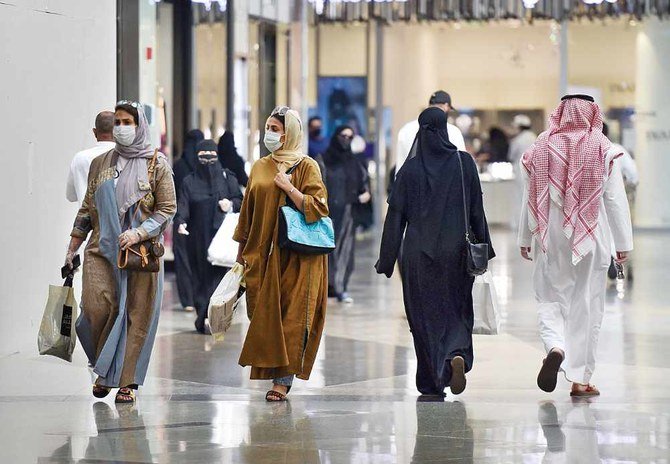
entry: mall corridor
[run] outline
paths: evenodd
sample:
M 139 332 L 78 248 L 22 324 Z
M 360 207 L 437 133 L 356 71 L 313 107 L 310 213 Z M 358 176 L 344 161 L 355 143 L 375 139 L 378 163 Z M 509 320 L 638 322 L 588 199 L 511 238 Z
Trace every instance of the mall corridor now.
M 414 387 L 415 355 L 403 310 L 399 278 L 388 280 L 375 274 L 372 265 L 376 259 L 376 238 L 362 242 L 351 291 L 356 303 L 350 306 L 330 302 L 324 338 L 310 382 L 297 381 L 287 403 L 269 404 L 263 399 L 268 382 L 248 381 L 248 372 L 236 365 L 247 318 L 239 313 L 225 341 L 216 344 L 193 330 L 192 314 L 175 310 L 174 288 L 168 285 L 156 346 L 145 388 L 141 389 L 136 406 L 114 405 L 113 395 L 101 402 L 90 396 L 90 377 L 83 354 L 78 347 L 73 364 L 27 352 L 0 357 L 0 463 L 73 463 L 77 462 L 188 463 L 520 463 L 560 462 L 567 463 L 621 462 L 666 464 L 670 456 L 670 358 L 667 269 L 670 254 L 667 233 L 638 233 L 636 238 L 635 279 L 623 295 L 609 287 L 595 380 L 603 395 L 595 400 L 570 400 L 568 383 L 561 380 L 555 393 L 545 394 L 535 386 L 535 377 L 543 356 L 536 325 L 536 315 L 530 284 L 531 267 L 520 260 L 510 231 L 495 228 L 493 239 L 499 253 L 492 265 L 504 317 L 502 334 L 495 336 L 475 335 L 475 365 L 468 377 L 468 389 L 457 398 L 449 393 L 444 402 L 421 402 Z

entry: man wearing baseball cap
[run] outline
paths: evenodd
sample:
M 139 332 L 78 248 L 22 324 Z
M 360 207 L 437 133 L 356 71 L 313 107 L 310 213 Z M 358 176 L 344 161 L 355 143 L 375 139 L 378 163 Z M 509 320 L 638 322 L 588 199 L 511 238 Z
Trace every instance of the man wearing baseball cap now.
M 530 117 L 524 114 L 517 114 L 514 118 L 512 124 L 518 133 L 510 142 L 508 157 L 509 162 L 512 164 L 515 177 L 515 196 L 512 204 L 516 206 L 511 218 L 511 226 L 514 231 L 517 228 L 520 215 L 523 195 L 524 183 L 521 173 L 520 161 L 523 155 L 533 144 L 537 140 L 537 135 L 532 130 L 532 123 Z
M 413 143 L 419 128 L 418 120 L 414 120 L 404 125 L 400 130 L 398 136 L 396 155 L 396 175 L 400 169 L 407 159 Z M 451 96 L 446 92 L 442 90 L 438 90 L 430 96 L 429 103 L 429 107 L 438 107 L 448 114 L 453 109 Z M 463 136 L 460 130 L 454 125 L 447 123 L 448 135 L 450 141 L 456 146 L 458 150 L 464 151 L 466 150 Z

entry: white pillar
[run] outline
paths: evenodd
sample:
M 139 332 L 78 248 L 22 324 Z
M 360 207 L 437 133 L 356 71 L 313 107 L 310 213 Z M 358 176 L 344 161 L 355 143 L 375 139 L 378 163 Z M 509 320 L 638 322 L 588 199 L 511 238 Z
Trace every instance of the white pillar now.
M 670 76 L 670 21 L 663 22 L 653 18 L 647 18 L 642 24 L 637 37 L 636 102 L 636 128 L 637 140 L 635 153 L 638 166 L 640 182 L 638 189 L 636 208 L 636 225 L 641 227 L 656 228 L 670 228 L 670 141 L 670 87 L 668 83 Z
M 568 58 L 569 60 L 568 51 L 568 29 L 569 19 L 563 19 L 560 24 L 559 55 L 560 53 L 559 67 L 560 65 L 559 74 L 559 99 L 568 93 Z

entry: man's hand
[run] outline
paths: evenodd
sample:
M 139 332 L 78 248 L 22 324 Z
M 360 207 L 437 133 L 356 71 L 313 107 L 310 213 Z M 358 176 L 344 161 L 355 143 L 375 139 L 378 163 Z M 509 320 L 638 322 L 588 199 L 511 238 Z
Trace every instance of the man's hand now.
M 617 251 L 615 261 L 620 264 L 623 264 L 627 262 L 629 258 L 629 252 L 627 251 Z
M 359 195 L 358 199 L 361 204 L 367 204 L 371 199 L 371 194 L 367 191 L 360 195 Z
M 178 225 L 178 234 L 187 236 L 191 234 L 189 232 L 187 229 L 187 224 L 185 223 Z
M 531 251 L 531 247 L 520 247 L 520 251 L 521 255 L 524 259 L 529 261 L 533 261 L 531 257 L 530 256 Z

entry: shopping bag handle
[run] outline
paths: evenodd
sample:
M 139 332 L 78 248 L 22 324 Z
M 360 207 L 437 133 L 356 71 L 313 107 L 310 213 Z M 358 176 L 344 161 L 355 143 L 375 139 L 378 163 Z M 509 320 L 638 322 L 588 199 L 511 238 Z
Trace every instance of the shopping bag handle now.
M 63 286 L 68 287 L 73 287 L 73 280 L 75 272 L 79 268 L 81 263 L 80 259 L 80 255 L 75 255 L 73 259 L 72 267 L 70 268 L 67 264 L 61 268 L 61 277 L 64 278 L 64 282 Z

